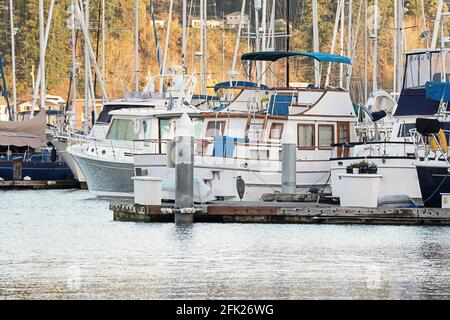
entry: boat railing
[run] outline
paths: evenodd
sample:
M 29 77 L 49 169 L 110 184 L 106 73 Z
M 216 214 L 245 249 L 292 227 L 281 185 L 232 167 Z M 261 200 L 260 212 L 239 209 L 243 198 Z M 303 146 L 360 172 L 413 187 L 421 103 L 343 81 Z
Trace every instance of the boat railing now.
M 450 134 L 450 130 L 442 130 L 445 136 L 445 138 L 443 138 L 438 135 L 434 134 L 424 135 L 418 132 L 417 129 L 412 129 L 409 131 L 412 138 L 416 153 L 416 158 L 419 160 L 424 159 L 428 159 L 432 158 L 436 160 L 443 160 L 449 163 L 449 157 L 448 138 Z M 445 139 L 445 141 L 441 140 Z
M 199 156 L 225 158 L 227 158 L 268 161 L 281 161 L 281 156 L 282 146 L 280 142 L 250 141 L 229 141 L 210 139 L 195 139 L 195 154 Z
M 256 160 L 281 161 L 282 144 L 278 141 L 274 142 L 254 141 L 241 141 L 237 139 L 233 140 L 219 140 L 211 138 L 207 139 L 194 139 L 194 153 L 196 156 L 209 157 Z M 174 140 L 166 139 L 142 139 L 134 141 L 144 143 L 146 150 L 153 154 L 167 154 L 168 150 L 168 144 L 171 143 L 173 144 Z
M 332 151 L 332 159 L 340 159 L 364 157 L 368 158 L 369 157 L 385 156 L 388 157 L 392 156 L 397 157 L 415 157 L 414 153 L 411 153 L 411 147 L 414 146 L 414 142 L 408 141 L 368 141 L 366 142 L 352 142 L 333 144 L 331 145 Z M 362 153 L 360 155 L 355 153 L 355 149 L 357 146 Z M 391 151 L 395 148 L 395 152 Z
M 9 161 L 23 161 L 24 159 L 24 153 L 3 152 L 2 152 L 0 152 L 0 160 Z

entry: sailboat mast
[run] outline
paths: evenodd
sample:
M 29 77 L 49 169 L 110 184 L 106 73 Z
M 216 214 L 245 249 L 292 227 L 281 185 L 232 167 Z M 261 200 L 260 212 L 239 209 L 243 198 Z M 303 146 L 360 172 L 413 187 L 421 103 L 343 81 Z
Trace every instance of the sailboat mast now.
M 46 88 L 45 85 L 45 49 L 44 26 L 44 5 L 43 0 L 39 0 L 39 26 L 40 48 L 40 63 L 41 69 L 40 67 L 41 83 L 40 87 L 41 91 L 41 96 L 40 107 L 41 109 L 45 109 Z
M 106 71 L 105 60 L 105 17 L 105 0 L 102 0 L 102 73 L 103 83 L 105 80 Z
M 340 43 L 340 55 L 343 56 L 344 54 L 344 43 L 345 37 L 344 39 L 345 29 L 345 0 L 341 8 L 341 24 Z M 342 89 L 343 88 L 343 84 L 344 68 L 343 64 L 340 64 L 340 76 L 339 85 Z
M 231 79 L 233 76 L 235 71 L 239 49 L 240 40 L 242 32 L 243 24 L 243 19 L 245 12 L 246 0 L 243 0 L 242 3 L 240 16 L 240 20 L 238 28 L 238 32 L 235 44 L 233 57 L 232 66 L 230 73 Z M 249 33 L 249 29 L 247 32 Z
M 319 37 L 318 14 L 318 7 L 317 0 L 312 0 L 313 25 L 313 48 L 314 52 L 320 52 Z M 314 64 L 315 82 L 315 86 L 318 87 L 320 86 L 320 65 L 318 61 L 314 59 Z
M 76 60 L 76 35 L 75 12 L 75 5 L 73 0 L 71 1 L 72 9 L 71 21 L 72 27 L 71 33 L 72 51 L 72 74 L 73 96 L 73 101 L 72 108 L 74 116 L 74 128 L 77 128 L 77 83 Z
M 186 72 L 186 60 L 187 40 L 187 0 L 183 0 L 182 15 L 182 63 L 183 73 L 185 76 Z
M 289 52 L 290 50 L 290 0 L 286 0 L 286 22 L 287 20 L 286 29 L 286 36 L 287 34 L 286 41 L 286 52 Z M 289 58 L 286 58 L 286 87 L 289 87 L 290 85 L 290 73 Z
M 200 51 L 200 95 L 203 95 L 204 83 L 204 33 L 204 16 L 203 12 L 204 8 L 204 1 L 200 0 Z
M 434 27 L 432 42 L 430 50 L 431 49 L 432 50 L 436 49 L 436 47 L 439 35 L 439 29 L 441 22 L 443 8 L 444 2 L 443 0 L 439 0 L 438 4 L 436 17 Z
M 42 73 L 41 72 L 42 66 L 39 62 L 38 72 L 36 81 L 35 81 L 33 76 L 33 90 L 32 107 L 30 113 L 30 117 L 33 118 L 34 116 L 34 110 L 37 102 L 41 81 L 41 77 Z M 55 0 L 51 0 L 48 14 L 47 21 L 45 28 L 44 43 L 43 56 L 45 61 L 46 50 L 48 41 L 51 24 L 55 2 Z M 34 74 L 34 70 L 33 69 L 32 74 Z
M 368 0 L 364 0 L 365 12 L 364 36 L 364 104 L 366 104 L 368 99 Z
M 260 43 L 259 26 L 259 16 L 258 11 L 261 10 L 261 0 L 255 0 L 254 4 L 255 14 L 255 47 L 257 52 L 261 51 Z M 260 67 L 261 69 L 261 65 L 260 61 L 255 63 L 256 75 L 256 79 L 255 83 L 259 81 L 260 74 L 261 72 Z
M 347 47 L 347 55 L 350 59 L 352 56 L 352 42 L 353 16 L 353 1 L 349 0 L 348 17 L 348 26 Z M 347 68 L 347 73 L 346 78 L 348 82 L 348 83 L 345 84 L 347 89 L 351 88 L 350 87 L 350 72 L 351 66 L 350 64 Z M 355 33 L 357 34 L 358 30 Z
M 135 91 L 138 92 L 139 90 L 139 0 L 135 0 Z
M 378 89 L 377 77 L 378 71 L 378 20 L 379 16 L 378 7 L 378 0 L 375 0 L 374 9 L 374 24 L 373 29 L 374 27 L 373 42 L 373 92 L 377 91 Z
M 88 134 L 89 128 L 89 116 L 90 86 L 89 78 L 90 74 L 90 63 L 89 56 L 88 47 L 87 43 L 88 39 L 85 39 L 85 68 L 84 73 L 85 79 L 84 108 L 84 132 Z M 90 18 L 90 4 L 89 0 L 85 0 L 85 24 L 88 31 L 89 36 Z
M 335 53 L 337 38 L 340 20 L 341 6 L 345 5 L 343 4 L 344 0 L 339 0 L 338 5 L 337 3 L 335 22 L 333 30 L 333 34 L 331 48 L 330 53 L 333 54 Z M 332 63 L 329 63 L 328 66 L 326 78 L 325 87 L 329 86 L 332 67 Z
M 267 0 L 262 0 L 262 14 L 261 18 L 262 32 L 262 41 L 261 45 L 262 47 L 262 51 L 266 51 L 267 39 L 267 30 L 266 26 L 267 22 Z M 261 83 L 265 85 L 266 85 L 266 67 L 267 63 L 263 60 L 261 70 L 262 68 L 262 79 Z
M 208 57 L 207 50 L 208 46 L 207 39 L 207 30 L 208 10 L 208 4 L 207 0 L 204 0 L 204 12 L 203 10 L 204 16 L 204 25 L 203 23 L 204 29 L 204 48 L 203 46 L 204 51 L 202 54 L 203 61 L 204 67 L 203 66 L 204 73 L 204 77 L 205 95 L 209 94 L 208 93 L 207 87 L 208 83 L 208 63 L 207 65 Z
M 398 1 L 398 15 L 397 22 L 398 20 L 397 39 L 397 47 L 398 45 L 397 52 L 397 83 L 396 87 L 398 92 L 401 90 L 403 83 L 403 58 L 402 60 L 403 54 L 403 19 L 404 14 L 403 1 Z
M 12 86 L 13 98 L 14 102 L 13 103 L 13 113 L 14 121 L 17 121 L 17 103 L 16 82 L 16 78 L 15 57 L 15 40 L 14 19 L 14 15 L 13 11 L 14 9 L 12 0 L 10 0 L 10 14 L 11 36 L 11 48 L 12 70 Z

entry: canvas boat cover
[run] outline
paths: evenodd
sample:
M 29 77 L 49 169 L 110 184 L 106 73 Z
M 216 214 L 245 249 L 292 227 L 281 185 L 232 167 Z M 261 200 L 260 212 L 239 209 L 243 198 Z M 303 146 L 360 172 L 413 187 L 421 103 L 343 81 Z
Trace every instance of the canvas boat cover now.
M 281 59 L 286 58 L 299 56 L 312 58 L 320 62 L 329 62 L 338 63 L 351 64 L 351 60 L 347 57 L 331 54 L 319 52 L 282 52 L 266 51 L 261 52 L 255 52 L 243 54 L 241 57 L 241 61 L 267 61 L 274 62 Z
M 45 111 L 41 111 L 32 119 L 24 121 L 0 121 L 0 145 L 5 146 L 11 145 L 18 146 L 28 146 L 32 148 L 37 148 L 46 145 L 46 136 L 45 132 L 46 128 L 46 116 Z
M 442 100 L 448 102 L 450 101 L 450 83 L 446 82 L 427 82 L 425 85 L 427 98 L 436 101 L 440 101 Z

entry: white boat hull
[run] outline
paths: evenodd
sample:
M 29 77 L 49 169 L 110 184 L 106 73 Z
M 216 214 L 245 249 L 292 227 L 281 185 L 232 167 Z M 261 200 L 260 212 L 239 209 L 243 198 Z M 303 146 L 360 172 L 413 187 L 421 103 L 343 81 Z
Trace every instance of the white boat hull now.
M 74 175 L 75 179 L 79 181 L 82 186 L 86 184 L 86 178 L 83 173 L 83 172 L 80 167 L 71 154 L 67 152 L 67 150 L 68 144 L 66 139 L 64 139 L 55 138 L 52 142 L 58 152 L 64 160 Z

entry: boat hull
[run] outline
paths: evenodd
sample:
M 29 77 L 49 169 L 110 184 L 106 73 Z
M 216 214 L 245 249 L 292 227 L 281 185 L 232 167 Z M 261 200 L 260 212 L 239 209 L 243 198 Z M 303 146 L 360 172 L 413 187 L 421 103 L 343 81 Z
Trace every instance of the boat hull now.
M 67 165 L 71 170 L 74 175 L 75 179 L 79 181 L 82 186 L 86 185 L 86 179 L 81 169 L 78 164 L 75 160 L 70 153 L 67 152 L 68 143 L 67 139 L 63 139 L 58 138 L 54 139 L 53 139 L 52 143 L 58 151 L 59 155 L 63 158 Z
M 14 168 L 15 164 L 20 163 L 22 168 L 21 171 L 21 175 L 22 179 L 26 177 L 30 178 L 34 181 L 67 181 L 74 180 L 74 177 L 69 167 L 63 162 L 38 162 L 24 161 L 24 162 L 0 160 L 0 177 L 6 181 L 10 181 L 14 180 Z
M 122 162 L 103 159 L 97 159 L 73 153 L 72 155 L 77 163 L 80 167 L 86 179 L 88 189 L 98 197 L 133 197 L 134 187 L 132 178 L 134 174 L 133 162 Z
M 416 165 L 416 168 L 423 200 L 424 200 L 423 205 L 430 208 L 440 208 L 442 204 L 441 194 L 446 193 L 450 193 L 450 166 L 443 162 L 443 163 L 436 162 L 435 164 L 422 164 L 420 163 Z

